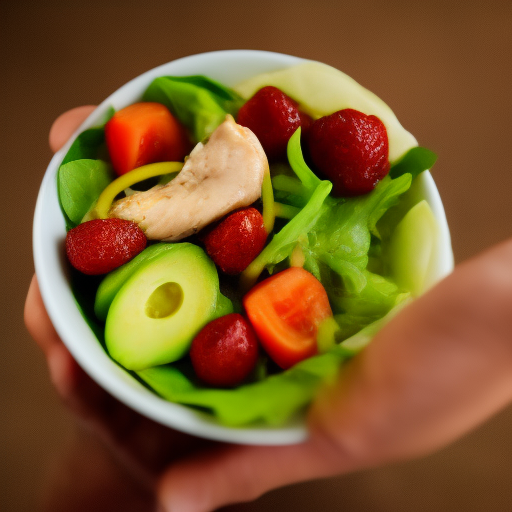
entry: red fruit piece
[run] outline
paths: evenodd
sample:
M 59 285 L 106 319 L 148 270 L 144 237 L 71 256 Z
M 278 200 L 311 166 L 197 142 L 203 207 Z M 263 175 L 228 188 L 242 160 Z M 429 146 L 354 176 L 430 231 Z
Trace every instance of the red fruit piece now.
M 253 370 L 257 362 L 259 349 L 257 339 L 251 326 L 240 314 L 232 313 L 214 320 L 206 325 L 193 340 L 190 352 L 191 361 L 197 376 L 207 384 L 220 387 L 230 387 L 235 386 L 243 382 Z
M 311 118 L 306 114 L 299 111 L 296 102 L 276 87 L 268 86 L 261 89 L 239 109 L 237 119 L 238 123 L 250 129 L 257 137 L 270 161 L 285 160 L 288 140 L 302 123 L 308 126 Z
M 133 222 L 115 218 L 97 219 L 85 222 L 70 230 L 67 234 L 65 244 L 67 256 L 72 266 L 84 274 L 93 275 L 101 275 L 109 272 L 129 261 L 146 247 L 147 240 L 142 230 Z
M 207 253 L 223 272 L 230 275 L 235 275 L 243 271 L 263 249 L 267 236 L 262 217 L 259 211 L 251 207 L 244 209 L 238 210 L 230 214 L 225 218 L 205 236 L 204 242 Z
M 344 109 L 314 121 L 309 131 L 308 138 L 309 153 L 314 166 L 333 183 L 333 191 L 335 195 L 344 196 L 354 196 L 364 194 L 372 191 L 378 182 L 388 174 L 390 166 L 388 158 L 389 148 L 386 128 L 379 118 L 351 109 Z

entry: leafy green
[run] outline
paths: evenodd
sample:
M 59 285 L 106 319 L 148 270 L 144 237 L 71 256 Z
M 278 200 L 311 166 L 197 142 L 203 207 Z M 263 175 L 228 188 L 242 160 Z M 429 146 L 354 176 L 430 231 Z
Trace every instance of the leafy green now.
M 83 274 L 75 269 L 71 269 L 71 285 L 73 294 L 78 308 L 82 316 L 93 332 L 101 344 L 105 347 L 104 334 L 104 325 L 97 320 L 94 314 L 93 308 L 93 304 L 96 291 L 102 276 L 92 276 Z
M 84 216 L 96 201 L 101 193 L 112 180 L 113 176 L 110 165 L 101 160 L 85 159 L 71 161 L 61 166 L 58 173 L 58 185 L 59 197 L 62 208 L 70 221 L 75 225 L 79 224 Z
M 73 161 L 83 159 L 96 159 L 99 149 L 104 142 L 104 128 L 91 128 L 81 133 L 75 140 L 62 161 L 61 166 Z
M 437 155 L 429 149 L 422 147 L 413 147 L 404 154 L 404 156 L 394 163 L 390 169 L 389 176 L 394 179 L 407 173 L 411 174 L 413 179 L 423 171 L 431 169 L 437 159 Z
M 65 156 L 60 166 L 75 160 L 86 159 L 95 159 L 99 158 L 100 153 L 103 148 L 105 139 L 104 134 L 104 125 L 112 116 L 115 112 L 113 108 L 109 107 L 105 115 L 101 126 L 88 129 L 79 134 L 74 141 Z
M 232 90 L 221 84 L 204 76 L 173 77 L 170 76 L 155 78 L 143 95 L 143 100 L 162 103 L 190 130 L 197 141 L 201 141 L 208 137 L 224 120 L 227 114 L 235 116 L 244 101 L 242 97 Z
M 387 178 L 381 181 L 371 193 L 360 197 L 341 200 L 326 210 L 309 232 L 307 239 L 301 242 L 303 252 L 307 255 L 305 268 L 318 277 L 326 289 L 332 306 L 335 313 L 345 313 L 354 315 L 354 311 L 350 312 L 351 307 L 360 310 L 357 304 L 368 304 L 373 303 L 372 314 L 365 313 L 367 323 L 386 313 L 394 303 L 399 291 L 393 283 L 367 270 L 372 239 L 372 234 L 378 238 L 376 223 L 387 210 L 398 202 L 399 197 L 411 186 L 411 176 L 407 174 L 395 180 Z
M 69 203 L 75 196 L 69 194 L 70 189 L 74 189 L 73 184 L 67 185 L 67 177 L 61 175 L 62 167 L 73 162 L 80 160 L 95 160 L 101 157 L 105 151 L 105 147 L 104 124 L 111 118 L 115 111 L 112 107 L 108 107 L 101 126 L 91 128 L 84 131 L 77 136 L 64 158 L 59 168 L 57 175 L 57 188 L 60 206 L 66 222 L 66 226 L 68 230 L 72 228 L 79 223 L 83 216 L 77 220 L 78 212 L 83 210 L 83 208 L 75 208 Z M 87 196 L 95 196 L 96 200 L 97 183 L 93 185 L 90 191 L 88 185 L 84 180 L 80 180 L 84 189 L 88 191 Z M 68 176 L 72 181 L 76 181 L 77 175 L 68 167 Z M 71 219 L 67 210 L 76 210 L 74 219 Z M 66 202 L 67 208 L 63 207 Z
M 203 386 L 195 378 L 188 362 L 150 368 L 137 372 L 138 376 L 161 396 L 169 401 L 205 408 L 215 415 L 221 423 L 233 426 L 246 425 L 260 421 L 270 425 L 278 426 L 283 424 L 306 407 L 314 397 L 319 387 L 336 376 L 342 363 L 356 354 L 366 346 L 380 326 L 380 322 L 376 322 L 353 337 L 334 347 L 327 353 L 310 358 L 281 373 L 272 375 L 262 380 L 232 389 L 220 389 Z
M 296 177 L 285 174 L 276 174 L 272 180 L 272 183 L 275 190 L 275 196 L 276 200 L 284 202 L 292 206 L 303 208 L 321 181 L 308 166 L 304 159 L 301 147 L 301 128 L 299 127 L 288 141 L 287 150 L 287 155 L 291 170 Z
M 302 237 L 307 236 L 308 231 L 314 226 L 316 222 L 326 207 L 324 203 L 332 187 L 331 181 L 322 181 L 316 188 L 306 206 L 277 233 L 271 241 L 247 268 L 242 275 L 242 279 L 245 283 L 246 287 L 252 286 L 265 267 L 271 274 L 274 266 L 289 257 L 298 240 Z
M 295 207 L 299 207 L 307 201 L 306 205 L 275 236 L 244 273 L 245 284 L 251 284 L 265 267 L 272 274 L 275 266 L 290 257 L 296 246 L 300 247 L 304 258 L 304 268 L 317 277 L 325 288 L 340 328 L 336 337 L 344 339 L 354 334 L 366 325 L 380 318 L 405 297 L 395 283 L 369 270 L 370 252 L 377 255 L 380 250 L 380 236 L 377 224 L 380 218 L 398 202 L 400 196 L 410 188 L 412 176 L 408 173 L 394 179 L 387 177 L 382 180 L 371 193 L 353 198 L 334 198 L 328 195 L 333 185 L 328 181 L 320 181 L 309 168 L 304 160 L 300 144 L 300 129 L 289 139 L 288 154 L 290 165 L 297 178 L 284 175 L 274 176 L 273 183 L 277 189 L 276 196 Z
M 300 180 L 304 187 L 310 190 L 315 189 L 319 184 L 321 180 L 316 176 L 306 163 L 304 159 L 301 147 L 301 128 L 299 127 L 290 138 L 287 147 L 287 155 L 291 168 Z
M 377 274 L 368 271 L 363 269 L 362 276 L 365 280 L 365 284 L 358 294 L 346 289 L 343 294 L 337 299 L 335 308 L 343 312 L 334 316 L 340 329 L 337 335 L 340 339 L 345 339 L 353 335 L 358 332 L 369 323 L 376 321 L 383 316 L 394 307 L 409 297 L 409 293 L 401 291 L 393 281 Z

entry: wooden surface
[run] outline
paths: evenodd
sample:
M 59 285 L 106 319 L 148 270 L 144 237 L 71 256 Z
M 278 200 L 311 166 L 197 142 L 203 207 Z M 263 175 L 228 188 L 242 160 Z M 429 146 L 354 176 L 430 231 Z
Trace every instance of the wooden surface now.
M 481 2 L 351 2 L 267 0 L 243 4 L 239 2 L 109 1 L 73 2 L 52 0 L 0 2 L 0 138 L 2 178 L 2 277 L 0 403 L 0 511 L 34 511 L 52 460 L 73 433 L 73 423 L 53 392 L 43 358 L 22 326 L 23 301 L 33 270 L 31 247 L 31 223 L 39 183 L 51 156 L 46 138 L 53 119 L 65 110 L 81 104 L 96 104 L 131 78 L 155 66 L 182 56 L 211 50 L 245 48 L 276 51 L 323 61 L 344 71 L 383 98 L 391 106 L 404 126 L 440 156 L 433 173 L 445 205 L 457 263 L 512 235 L 511 194 L 512 5 L 509 0 Z M 333 511 L 512 511 L 512 412 L 509 408 L 460 441 L 436 454 L 407 464 L 291 487 L 269 493 L 256 502 L 235 508 L 244 512 Z

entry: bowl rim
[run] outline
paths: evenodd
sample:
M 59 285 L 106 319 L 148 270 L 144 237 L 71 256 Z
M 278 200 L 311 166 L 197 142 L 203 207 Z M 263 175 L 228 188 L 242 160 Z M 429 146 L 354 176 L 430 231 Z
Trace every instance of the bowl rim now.
M 296 417 L 284 427 L 276 428 L 264 425 L 256 425 L 252 427 L 230 427 L 218 424 L 210 415 L 184 405 L 172 403 L 156 395 L 130 375 L 109 357 L 80 313 L 73 295 L 64 262 L 63 239 L 65 235 L 65 222 L 58 203 L 56 177 L 58 168 L 64 156 L 79 133 L 99 123 L 109 107 L 120 108 L 134 102 L 153 78 L 167 74 L 193 74 L 189 70 L 197 69 L 194 74 L 216 74 L 199 71 L 206 61 L 210 66 L 212 61 L 255 62 L 261 70 L 255 72 L 252 64 L 245 66 L 252 70 L 248 77 L 266 70 L 280 69 L 310 60 L 280 53 L 254 50 L 221 50 L 184 57 L 153 68 L 126 83 L 111 94 L 90 114 L 61 149 L 55 153 L 49 164 L 42 181 L 35 208 L 33 227 L 33 249 L 35 266 L 42 297 L 49 316 L 59 336 L 77 362 L 88 375 L 113 396 L 136 411 L 162 424 L 192 435 L 219 441 L 241 444 L 266 445 L 282 445 L 299 443 L 307 440 L 308 434 L 303 416 Z M 453 257 L 449 231 L 442 202 L 432 177 L 428 171 L 419 176 L 424 197 L 430 205 L 440 226 L 441 265 L 440 276 L 447 275 L 453 268 Z M 229 79 L 224 82 L 233 85 L 237 82 Z M 239 69 L 230 75 L 241 74 Z

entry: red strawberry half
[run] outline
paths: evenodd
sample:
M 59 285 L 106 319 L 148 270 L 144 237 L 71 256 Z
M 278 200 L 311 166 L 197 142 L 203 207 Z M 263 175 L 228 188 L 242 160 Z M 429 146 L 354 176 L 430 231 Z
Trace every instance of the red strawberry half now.
M 259 346 L 253 329 L 247 320 L 239 314 L 233 313 L 214 320 L 205 326 L 194 339 L 191 346 L 190 355 L 192 364 L 197 376 L 207 384 L 220 387 L 229 387 L 241 384 L 253 370 L 258 360 Z
M 242 272 L 261 251 L 265 244 L 267 236 L 262 217 L 259 211 L 251 207 L 233 212 L 225 218 L 205 236 L 204 241 L 207 253 L 223 272 L 230 275 L 235 275 Z
M 72 266 L 84 274 L 93 275 L 101 275 L 109 272 L 129 261 L 146 247 L 147 240 L 142 230 L 133 222 L 121 219 L 112 218 L 110 219 L 95 219 L 76 226 L 67 233 L 65 245 L 67 256 Z
M 316 169 L 333 182 L 333 192 L 339 196 L 355 196 L 370 192 L 382 178 L 388 174 L 390 166 L 388 158 L 389 147 L 386 128 L 379 118 L 351 109 L 344 109 L 316 120 L 311 126 L 308 136 L 308 146 L 311 159 Z
M 260 90 L 240 108 L 237 118 L 238 123 L 250 129 L 257 137 L 270 161 L 285 160 L 288 141 L 299 126 L 303 125 L 303 133 L 309 127 L 311 119 L 308 115 L 298 110 L 298 104 L 278 88 L 271 86 L 266 86 Z

